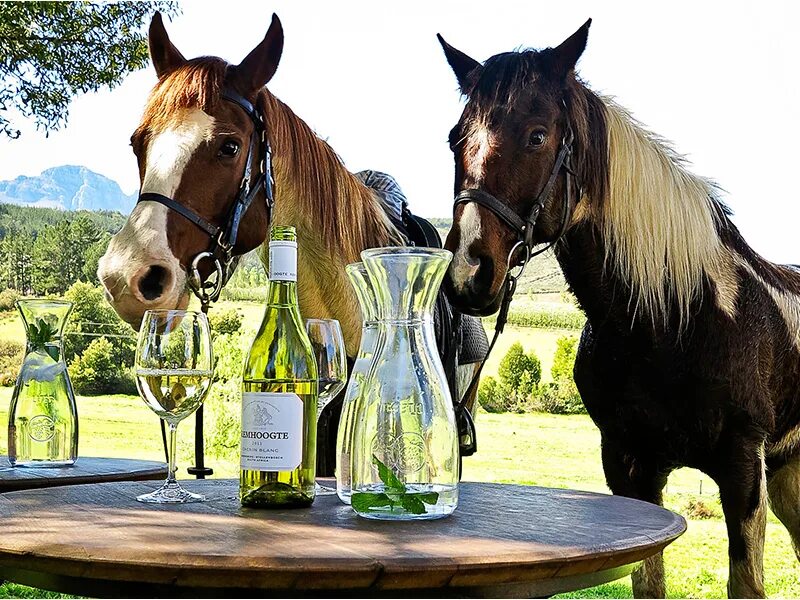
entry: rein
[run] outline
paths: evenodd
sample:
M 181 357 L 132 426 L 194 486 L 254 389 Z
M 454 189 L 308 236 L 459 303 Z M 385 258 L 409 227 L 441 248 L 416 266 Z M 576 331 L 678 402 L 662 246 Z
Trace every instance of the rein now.
M 472 202 L 479 204 L 494 213 L 505 225 L 517 234 L 517 241 L 508 254 L 503 296 L 496 320 L 495 332 L 483 361 L 474 375 L 466 392 L 455 405 L 456 419 L 459 426 L 461 448 L 474 452 L 476 448 L 474 434 L 465 435 L 460 432 L 474 431 L 474 426 L 465 405 L 466 399 L 470 397 L 478 383 L 484 366 L 507 321 L 510 305 L 519 280 L 530 260 L 553 247 L 564 236 L 570 220 L 573 191 L 573 177 L 578 184 L 578 202 L 582 195 L 580 183 L 572 165 L 574 133 L 567 119 L 566 130 L 561 142 L 559 151 L 547 182 L 537 196 L 527 216 L 523 219 L 505 203 L 490 193 L 479 189 L 469 189 L 461 191 L 455 198 L 454 209 L 460 205 Z M 565 190 L 563 198 L 563 215 L 558 235 L 543 248 L 534 251 L 535 244 L 533 238 L 535 225 L 553 191 L 556 182 L 563 170 L 565 180 Z M 514 263 L 514 257 L 521 248 L 523 252 L 522 258 Z
M 209 304 L 218 299 L 224 284 L 232 274 L 235 267 L 235 259 L 233 249 L 236 243 L 241 219 L 263 187 L 266 196 L 267 216 L 270 220 L 274 206 L 273 183 L 271 168 L 271 150 L 267 139 L 265 124 L 262 117 L 250 101 L 230 89 L 225 89 L 220 97 L 242 108 L 254 124 L 243 174 L 238 191 L 228 212 L 223 226 L 217 226 L 174 199 L 161 194 L 148 192 L 140 194 L 137 202 L 148 201 L 158 202 L 184 217 L 209 236 L 210 244 L 208 250 L 201 252 L 194 257 L 187 269 L 189 286 L 201 302 L 203 312 L 207 312 Z M 204 282 L 199 271 L 199 265 L 204 260 L 211 260 L 214 267 L 214 277 Z M 259 172 L 251 186 L 255 150 L 258 146 L 261 151 L 262 158 L 258 166 Z
M 233 254 L 242 217 L 263 187 L 265 195 L 268 221 L 270 221 L 274 207 L 274 185 L 271 169 L 271 151 L 263 118 L 250 101 L 230 89 L 225 89 L 220 97 L 242 108 L 254 124 L 243 174 L 237 193 L 227 215 L 223 226 L 217 226 L 174 199 L 161 194 L 148 192 L 140 194 L 137 203 L 145 201 L 158 202 L 188 220 L 209 236 L 210 244 L 208 249 L 197 254 L 187 268 L 189 287 L 201 303 L 202 313 L 207 314 L 210 304 L 218 299 L 224 285 L 233 273 L 237 259 Z M 201 480 L 214 471 L 204 465 L 203 416 L 203 405 L 196 411 L 195 444 L 195 465 L 187 471 Z M 213 265 L 212 278 L 204 282 L 199 271 L 200 263 L 204 260 L 211 260 Z M 251 184 L 256 147 L 260 148 L 262 156 L 255 181 Z M 165 452 L 167 447 L 165 427 L 162 419 L 161 426 Z

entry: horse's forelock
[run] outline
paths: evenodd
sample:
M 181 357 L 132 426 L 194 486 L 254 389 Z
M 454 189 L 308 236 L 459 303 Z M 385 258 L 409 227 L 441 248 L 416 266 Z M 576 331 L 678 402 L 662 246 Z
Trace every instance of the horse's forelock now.
M 149 96 L 139 130 L 161 131 L 169 127 L 172 122 L 187 109 L 198 108 L 207 113 L 212 113 L 219 100 L 224 84 L 228 63 L 218 57 L 200 57 L 189 61 L 160 79 Z

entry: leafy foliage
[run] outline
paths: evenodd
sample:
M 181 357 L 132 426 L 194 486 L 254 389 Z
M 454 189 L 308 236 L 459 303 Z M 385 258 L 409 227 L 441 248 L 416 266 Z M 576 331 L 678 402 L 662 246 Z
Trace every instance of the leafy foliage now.
M 578 414 L 586 411 L 572 377 L 572 370 L 575 359 L 576 338 L 565 336 L 557 340 L 557 348 L 552 369 L 553 382 L 540 383 L 541 367 L 537 357 L 532 353 L 526 355 L 520 343 L 513 344 L 501 361 L 498 371 L 499 381 L 487 376 L 481 381 L 478 392 L 478 402 L 483 409 L 491 413 L 502 413 L 509 412 L 524 413 L 536 411 L 557 414 Z
M 24 351 L 23 345 L 15 342 L 4 340 L 0 340 L 0 386 L 9 386 L 14 385 L 17 376 L 21 368 Z
M 16 301 L 20 299 L 20 294 L 15 290 L 9 288 L 1 292 L 0 293 L 0 312 L 4 311 L 8 311 L 14 309 Z
M 219 335 L 219 334 L 226 335 L 237 333 L 241 327 L 243 318 L 240 312 L 235 309 L 220 311 L 211 311 L 209 315 L 209 324 L 213 333 Z
M 106 335 L 112 342 L 112 354 L 115 364 L 129 366 L 133 364 L 135 352 L 135 334 L 129 326 L 120 320 L 109 304 L 105 300 L 102 290 L 88 283 L 75 283 L 64 295 L 65 299 L 73 302 L 74 306 L 67 325 L 64 337 L 65 357 L 69 360 L 84 353 L 94 339 L 101 335 Z
M 142 29 L 147 18 L 158 9 L 170 15 L 177 14 L 177 2 L 0 2 L 0 78 L 4 81 L 0 91 L 0 133 L 15 139 L 21 135 L 10 119 L 9 111 L 14 109 L 26 118 L 33 118 L 38 128 L 47 132 L 58 129 L 67 122 L 69 104 L 73 96 L 106 87 L 113 88 L 130 72 L 144 67 L 148 61 L 147 43 Z
M 571 381 L 573 378 L 573 373 L 576 356 L 578 338 L 573 336 L 562 336 L 556 340 L 557 346 L 551 370 L 551 375 L 554 381 Z
M 80 357 L 76 358 L 70 366 L 70 378 L 75 389 L 79 394 L 90 395 L 109 393 L 117 394 L 124 393 L 136 393 L 136 389 L 129 369 L 119 366 L 115 361 L 115 352 L 113 344 L 106 337 L 100 337 L 91 342 Z
M 541 376 L 541 363 L 534 353 L 526 354 L 521 344 L 517 342 L 510 347 L 507 353 L 501 361 L 498 370 L 498 375 L 502 383 L 516 389 L 520 389 L 524 392 L 528 392 L 532 391 L 532 387 L 539 383 Z M 526 372 L 528 376 L 523 382 L 523 377 Z M 522 389 L 523 383 L 528 387 Z
M 107 246 L 111 234 L 121 228 L 126 218 L 117 213 L 95 213 L 86 211 L 70 212 L 5 205 L 0 205 L 0 284 L 25 294 L 40 295 L 61 294 L 77 281 L 96 281 L 97 264 Z

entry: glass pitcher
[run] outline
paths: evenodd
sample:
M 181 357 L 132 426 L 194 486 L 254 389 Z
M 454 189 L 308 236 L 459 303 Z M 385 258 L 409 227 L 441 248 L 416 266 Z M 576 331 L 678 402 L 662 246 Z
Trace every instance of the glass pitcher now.
M 29 467 L 56 467 L 72 465 L 77 458 L 78 438 L 78 425 L 76 404 L 63 353 L 62 333 L 73 304 L 67 301 L 33 299 L 16 302 L 27 334 L 26 350 L 21 370 L 16 382 L 9 409 L 8 440 L 9 461 L 12 466 Z
M 347 504 L 351 503 L 351 467 L 354 415 L 362 392 L 364 379 L 371 364 L 378 335 L 377 306 L 375 295 L 364 264 L 359 262 L 346 265 L 345 269 L 356 294 L 362 317 L 362 329 L 359 350 L 348 383 L 343 402 L 337 437 L 337 450 L 336 481 L 337 493 L 341 501 Z
M 374 359 L 364 380 L 364 391 L 358 403 L 354 423 L 351 505 L 358 514 L 366 518 L 400 520 L 441 518 L 450 514 L 456 509 L 458 498 L 458 443 L 452 402 L 443 368 L 436 346 L 433 327 L 433 305 L 442 279 L 452 257 L 451 253 L 442 249 L 398 247 L 367 250 L 361 253 L 379 305 L 379 327 Z

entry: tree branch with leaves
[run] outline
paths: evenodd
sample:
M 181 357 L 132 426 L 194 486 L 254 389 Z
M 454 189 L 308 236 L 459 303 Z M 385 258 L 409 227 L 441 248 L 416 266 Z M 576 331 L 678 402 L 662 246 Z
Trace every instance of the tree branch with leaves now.
M 20 131 L 14 123 L 14 118 L 33 119 L 37 128 L 47 134 L 66 125 L 71 99 L 79 94 L 117 86 L 130 72 L 143 68 L 148 62 L 147 42 L 143 27 L 155 10 L 174 17 L 180 12 L 175 1 L 105 3 L 89 2 L 0 2 L 0 134 L 12 139 L 19 137 Z

